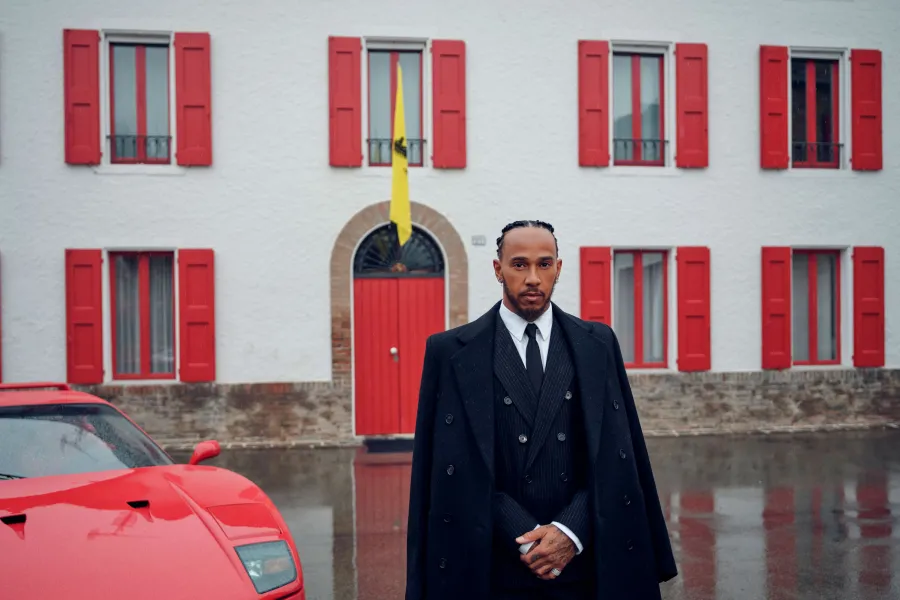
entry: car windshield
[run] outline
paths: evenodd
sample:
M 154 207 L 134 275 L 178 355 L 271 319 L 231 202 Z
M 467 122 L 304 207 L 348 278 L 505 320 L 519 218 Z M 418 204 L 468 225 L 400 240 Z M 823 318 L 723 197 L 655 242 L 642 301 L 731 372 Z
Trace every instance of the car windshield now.
M 174 464 L 172 459 L 150 439 L 114 408 L 106 405 L 85 403 L 0 407 L 0 486 L 3 479 L 93 472 Z

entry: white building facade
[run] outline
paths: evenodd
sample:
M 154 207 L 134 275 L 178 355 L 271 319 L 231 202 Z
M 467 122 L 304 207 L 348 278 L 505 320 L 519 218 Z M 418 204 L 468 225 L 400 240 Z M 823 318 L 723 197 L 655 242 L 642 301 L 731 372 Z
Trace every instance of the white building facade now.
M 890 0 L 843 2 L 766 0 L 738 7 L 712 1 L 625 3 L 461 2 L 451 5 L 348 1 L 303 4 L 159 1 L 151 8 L 125 8 L 110 0 L 39 3 L 13 0 L 0 11 L 0 370 L 3 381 L 70 381 L 121 403 L 153 433 L 174 441 L 214 436 L 224 441 L 349 440 L 359 436 L 411 434 L 425 336 L 478 317 L 501 297 L 491 266 L 498 234 L 508 221 L 537 218 L 554 224 L 564 265 L 554 299 L 565 310 L 615 327 L 649 429 L 695 430 L 881 422 L 900 419 L 900 274 L 900 122 L 889 113 L 900 94 L 891 66 L 900 63 L 900 5 Z M 401 253 L 386 213 L 391 186 L 390 150 L 397 67 L 402 67 L 415 235 Z

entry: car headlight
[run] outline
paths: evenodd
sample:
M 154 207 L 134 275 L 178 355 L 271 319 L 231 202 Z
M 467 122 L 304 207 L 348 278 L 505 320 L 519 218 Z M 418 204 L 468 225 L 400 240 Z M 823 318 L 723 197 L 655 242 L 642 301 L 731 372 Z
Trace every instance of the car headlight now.
M 287 543 L 283 541 L 272 541 L 245 545 L 236 547 L 235 549 L 258 593 L 262 594 L 289 584 L 297 578 L 297 570 Z

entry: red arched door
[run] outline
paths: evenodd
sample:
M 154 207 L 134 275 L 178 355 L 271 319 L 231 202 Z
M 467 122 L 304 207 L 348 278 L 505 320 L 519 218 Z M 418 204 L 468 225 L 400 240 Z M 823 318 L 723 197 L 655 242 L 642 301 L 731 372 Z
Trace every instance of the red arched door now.
M 445 287 L 443 258 L 439 247 L 427 233 L 414 227 L 412 236 L 403 247 L 399 246 L 395 225 L 388 224 L 372 232 L 361 244 L 354 262 L 354 365 L 356 434 L 361 435 L 409 434 L 414 432 L 419 388 L 427 336 L 445 329 Z

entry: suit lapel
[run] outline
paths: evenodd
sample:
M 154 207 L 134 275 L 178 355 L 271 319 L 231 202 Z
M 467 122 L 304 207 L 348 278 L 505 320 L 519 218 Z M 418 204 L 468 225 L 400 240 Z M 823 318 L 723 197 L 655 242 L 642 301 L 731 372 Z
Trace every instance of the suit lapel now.
M 551 333 L 545 377 L 542 386 L 535 423 L 532 432 L 532 443 L 529 447 L 525 470 L 530 469 L 545 442 L 550 429 L 559 410 L 565 400 L 565 393 L 574 376 L 574 369 L 570 360 L 565 360 L 565 346 L 564 333 L 560 328 Z
M 577 321 L 554 305 L 554 319 L 559 321 L 566 334 L 568 340 L 577 379 L 581 405 L 585 421 L 585 428 L 590 459 L 593 461 L 599 451 L 601 426 L 608 387 L 607 375 L 609 350 L 603 342 L 589 331 L 590 325 Z
M 535 415 L 538 403 L 538 398 L 527 377 L 527 373 L 520 356 L 506 327 L 499 315 L 496 319 L 496 335 L 494 345 L 494 372 L 506 390 L 514 404 L 528 424 L 529 428 L 533 428 Z
M 457 338 L 465 345 L 451 357 L 456 378 L 473 436 L 492 478 L 494 471 L 494 422 L 492 357 L 494 344 L 495 318 L 499 304 L 498 302 L 493 309 L 460 331 Z

